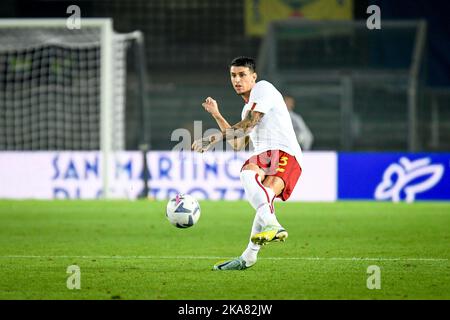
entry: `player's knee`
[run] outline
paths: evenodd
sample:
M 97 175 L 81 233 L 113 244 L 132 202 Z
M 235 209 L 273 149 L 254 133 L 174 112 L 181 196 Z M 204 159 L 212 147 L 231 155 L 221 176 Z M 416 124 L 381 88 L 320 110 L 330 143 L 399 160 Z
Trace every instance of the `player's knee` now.
M 285 186 L 284 180 L 276 176 L 269 176 L 263 181 L 263 185 L 267 188 L 268 188 L 272 189 L 276 196 L 277 195 L 281 194 Z
M 261 182 L 265 179 L 265 175 L 264 171 L 259 168 L 256 164 L 249 163 L 243 167 L 240 175 L 242 180 L 242 173 L 245 171 L 253 171 L 253 172 L 258 174 L 261 180 Z
M 267 203 L 267 195 L 261 190 L 264 189 L 258 176 L 258 173 L 252 170 L 242 170 L 240 174 L 240 179 L 244 188 L 247 199 L 256 211 L 262 204 Z

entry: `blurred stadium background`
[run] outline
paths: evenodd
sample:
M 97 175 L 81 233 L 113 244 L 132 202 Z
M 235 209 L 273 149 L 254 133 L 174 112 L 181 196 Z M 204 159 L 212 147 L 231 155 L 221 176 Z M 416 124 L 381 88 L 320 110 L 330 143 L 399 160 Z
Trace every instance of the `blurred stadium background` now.
M 229 83 L 228 64 L 233 57 L 243 55 L 256 57 L 260 78 L 273 82 L 282 92 L 296 98 L 296 112 L 300 113 L 315 137 L 311 151 L 364 152 L 442 152 L 450 149 L 450 36 L 444 2 L 407 1 L 297 0 L 244 0 L 100 1 L 5 0 L 0 10 L 4 25 L 0 30 L 0 151 L 103 151 L 102 169 L 111 171 L 103 176 L 103 193 L 107 192 L 113 165 L 107 165 L 110 151 L 153 150 L 171 150 L 178 142 L 170 138 L 176 128 L 185 128 L 195 137 L 194 121 L 202 121 L 203 130 L 217 127 L 214 121 L 199 105 L 207 95 L 218 99 L 223 115 L 233 124 L 239 120 L 242 102 L 234 93 Z M 67 9 L 72 5 L 78 5 L 84 26 L 79 30 L 68 29 L 64 24 L 58 28 L 41 27 L 18 28 L 11 19 L 40 18 L 43 24 L 51 18 L 71 19 Z M 105 38 L 100 27 L 89 26 L 89 18 L 112 18 L 110 62 L 103 58 L 101 47 Z M 373 4 L 382 7 L 382 30 L 369 30 L 366 24 L 368 6 Z M 99 171 L 96 158 L 90 165 L 95 173 Z M 159 158 L 157 170 L 161 171 L 161 162 Z M 72 177 L 80 174 L 74 170 Z
M 214 127 L 216 123 L 198 106 L 206 94 L 217 97 L 227 118 L 236 123 L 240 115 L 240 101 L 230 89 L 226 65 L 236 55 L 247 55 L 257 57 L 261 75 L 277 84 L 280 89 L 293 95 L 298 101 L 298 109 L 315 135 L 313 150 L 384 151 L 444 151 L 450 148 L 450 89 L 449 54 L 450 50 L 448 26 L 437 2 L 416 1 L 412 4 L 406 1 L 328 1 L 331 5 L 324 5 L 325 1 L 281 1 L 267 1 L 239 0 L 221 1 L 217 0 L 173 1 L 154 0 L 114 1 L 98 1 L 4 0 L 0 11 L 0 16 L 6 18 L 35 17 L 67 17 L 66 10 L 72 3 L 80 6 L 82 18 L 97 17 L 111 17 L 116 32 L 125 33 L 140 30 L 144 36 L 148 79 L 145 94 L 149 108 L 143 115 L 139 104 L 138 75 L 132 62 L 134 55 L 129 56 L 124 124 L 124 150 L 137 150 L 144 136 L 153 150 L 170 150 L 174 144 L 169 138 L 173 128 L 190 127 L 193 119 L 202 120 L 207 127 Z M 9 141 L 11 132 L 7 131 L 0 135 L 0 150 L 65 150 L 67 145 L 44 145 L 36 147 Z M 382 6 L 382 32 L 365 28 L 366 8 L 372 3 Z M 99 145 L 94 136 L 88 145 L 70 145 L 71 150 L 96 150 Z M 280 20 L 292 16 L 289 22 L 279 21 L 266 30 L 271 20 Z M 142 127 L 141 116 L 149 126 Z M 273 9 L 270 15 L 266 7 L 271 5 Z M 5 71 L 0 75 L 5 85 Z M 302 14 L 309 20 L 298 18 Z M 1 126 L 10 127 L 10 122 Z
M 346 299 L 394 299 L 449 298 L 450 218 L 450 49 L 449 4 L 444 1 L 369 0 L 1 0 L 0 21 L 0 299 L 149 299 Z M 180 142 L 171 135 L 179 127 L 198 136 L 193 121 L 202 121 L 203 131 L 217 125 L 200 105 L 208 95 L 218 100 L 222 114 L 233 124 L 240 120 L 242 102 L 230 85 L 228 65 L 232 58 L 242 55 L 255 56 L 260 79 L 267 79 L 296 100 L 296 107 L 315 137 L 311 150 L 304 153 L 304 171 L 291 200 L 275 203 L 281 220 L 291 234 L 285 245 L 265 247 L 258 265 L 242 274 L 232 276 L 211 274 L 210 267 L 220 257 L 232 257 L 245 247 L 253 213 L 245 201 L 205 201 L 210 200 L 244 200 L 244 193 L 237 174 L 248 153 L 208 153 L 199 164 L 193 156 L 170 151 Z M 201 201 L 202 217 L 195 227 L 181 231 L 168 224 L 164 216 L 166 199 L 178 192 L 190 192 Z M 81 265 L 83 289 L 79 293 L 66 289 L 66 267 L 72 264 Z M 371 263 L 383 267 L 383 290 L 366 289 L 367 267 Z M 375 4 L 381 8 L 381 30 L 369 30 L 366 25 L 368 6 Z M 66 20 L 74 13 L 66 10 L 75 4 L 81 11 L 81 29 L 67 29 Z M 134 199 L 139 196 L 162 201 L 85 201 L 103 197 Z M 376 203 L 371 200 L 408 201 L 423 200 L 418 204 Z M 261 285 L 275 281 L 282 290 L 268 292 Z M 79 199 L 83 201 L 52 201 L 61 198 Z

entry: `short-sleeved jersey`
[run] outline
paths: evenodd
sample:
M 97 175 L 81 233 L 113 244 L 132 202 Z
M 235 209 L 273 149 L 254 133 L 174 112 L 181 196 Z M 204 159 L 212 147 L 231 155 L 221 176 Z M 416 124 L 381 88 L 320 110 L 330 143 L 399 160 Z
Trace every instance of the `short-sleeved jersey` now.
M 290 116 L 282 95 L 270 82 L 263 80 L 256 83 L 251 91 L 248 103 L 244 106 L 241 116 L 243 120 L 251 109 L 265 114 L 260 122 L 253 128 L 249 135 L 255 149 L 253 155 L 256 155 L 269 150 L 281 150 L 293 155 L 301 167 L 302 163 L 302 151 L 295 134 Z

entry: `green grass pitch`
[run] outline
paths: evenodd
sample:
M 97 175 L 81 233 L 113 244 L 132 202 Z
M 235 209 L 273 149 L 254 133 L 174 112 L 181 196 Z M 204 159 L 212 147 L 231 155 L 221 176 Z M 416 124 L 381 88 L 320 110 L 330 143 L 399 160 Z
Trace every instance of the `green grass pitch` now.
M 258 263 L 245 271 L 211 272 L 212 265 L 219 260 L 239 255 L 247 244 L 253 216 L 250 205 L 246 202 L 201 202 L 201 217 L 197 225 L 188 229 L 176 229 L 165 218 L 165 202 L 141 201 L 0 201 L 0 299 L 260 299 L 450 299 L 450 203 L 399 204 L 366 202 L 310 203 L 276 202 L 277 217 L 290 234 L 285 243 L 273 243 L 261 249 Z M 69 290 L 66 285 L 69 275 L 66 268 L 76 264 L 80 269 L 81 289 Z M 371 264 L 380 267 L 381 289 L 367 289 L 368 268 Z

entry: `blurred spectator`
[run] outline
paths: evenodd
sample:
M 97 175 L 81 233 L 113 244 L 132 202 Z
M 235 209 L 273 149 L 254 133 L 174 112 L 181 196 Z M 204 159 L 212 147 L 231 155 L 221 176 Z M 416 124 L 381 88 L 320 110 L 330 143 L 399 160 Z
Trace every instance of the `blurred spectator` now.
M 292 96 L 286 95 L 284 99 L 290 114 L 294 130 L 296 134 L 297 139 L 300 145 L 303 150 L 310 150 L 314 139 L 313 135 L 301 116 L 293 111 L 295 107 L 295 100 Z

